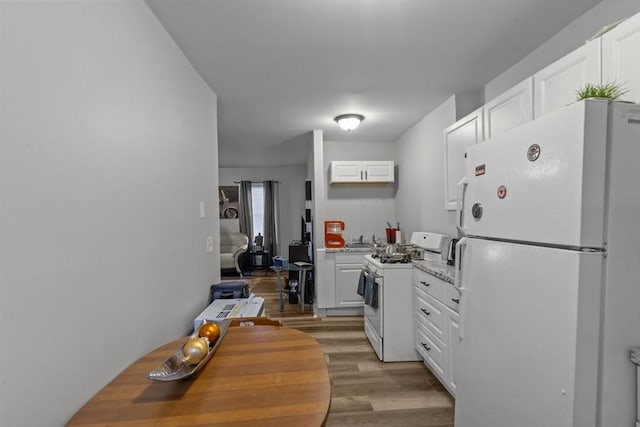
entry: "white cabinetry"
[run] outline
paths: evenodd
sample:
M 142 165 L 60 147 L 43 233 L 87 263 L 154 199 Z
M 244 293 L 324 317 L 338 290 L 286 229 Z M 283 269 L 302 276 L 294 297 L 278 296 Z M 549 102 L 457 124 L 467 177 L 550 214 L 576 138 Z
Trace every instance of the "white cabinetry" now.
M 357 285 L 364 260 L 365 253 L 360 252 L 356 253 L 336 253 L 335 258 L 335 307 L 363 307 L 363 300 L 361 296 L 357 294 Z
M 637 14 L 624 21 L 611 30 L 601 36 L 602 50 L 602 80 L 604 83 L 611 82 L 617 82 L 622 84 L 630 91 L 621 98 L 625 100 L 640 103 L 640 14 Z
M 513 128 L 533 119 L 533 77 L 530 77 L 508 90 L 484 105 L 484 115 L 485 137 L 487 140 L 503 132 Z
M 534 82 L 534 117 L 536 118 L 576 101 L 576 91 L 586 83 L 600 83 L 601 79 L 600 39 L 590 41 L 537 73 L 533 76 Z
M 332 161 L 330 165 L 330 183 L 359 183 L 363 182 L 374 183 L 381 183 L 394 182 L 394 161 Z
M 370 252 L 363 251 L 353 252 L 329 251 L 325 250 L 316 251 L 315 292 L 314 314 L 320 317 L 342 315 L 363 315 L 363 298 L 357 294 L 357 284 L 361 268 L 364 262 L 364 256 Z
M 445 160 L 445 209 L 450 210 L 456 210 L 457 189 L 456 185 L 465 174 L 465 162 L 466 152 L 469 146 L 477 143 L 483 140 L 483 124 L 482 107 L 466 116 L 444 130 L 443 135 L 445 147 L 444 148 Z
M 415 307 L 414 311 L 415 325 L 415 347 L 422 357 L 425 364 L 434 374 L 454 397 L 456 389 L 455 368 L 456 351 L 459 344 L 457 307 L 459 302 L 459 295 L 453 285 L 418 269 L 413 269 L 414 277 Z
M 459 335 L 459 314 L 447 307 L 445 311 L 446 316 L 445 331 L 450 340 L 450 345 L 448 349 L 446 363 L 448 367 L 445 378 L 446 383 L 445 386 L 450 391 L 451 395 L 455 397 L 456 391 L 456 354 L 458 354 L 458 348 L 460 344 Z

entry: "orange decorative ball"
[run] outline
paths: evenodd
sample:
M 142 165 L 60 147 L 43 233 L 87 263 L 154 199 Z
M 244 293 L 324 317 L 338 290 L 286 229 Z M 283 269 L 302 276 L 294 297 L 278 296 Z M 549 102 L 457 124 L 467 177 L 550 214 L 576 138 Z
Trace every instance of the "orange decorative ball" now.
M 204 322 L 200 327 L 198 332 L 198 336 L 208 338 L 210 345 L 214 345 L 220 335 L 220 328 L 216 322 Z

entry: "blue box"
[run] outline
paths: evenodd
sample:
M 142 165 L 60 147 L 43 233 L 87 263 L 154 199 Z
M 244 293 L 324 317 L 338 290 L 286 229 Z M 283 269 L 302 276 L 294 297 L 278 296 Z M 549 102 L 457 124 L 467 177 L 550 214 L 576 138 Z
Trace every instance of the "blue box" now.
M 244 280 L 236 280 L 234 281 L 225 281 L 211 285 L 210 287 L 209 304 L 218 299 L 228 299 L 249 298 L 249 291 L 248 282 Z
M 288 259 L 280 256 L 277 256 L 273 258 L 274 264 L 274 266 L 281 267 L 288 267 Z

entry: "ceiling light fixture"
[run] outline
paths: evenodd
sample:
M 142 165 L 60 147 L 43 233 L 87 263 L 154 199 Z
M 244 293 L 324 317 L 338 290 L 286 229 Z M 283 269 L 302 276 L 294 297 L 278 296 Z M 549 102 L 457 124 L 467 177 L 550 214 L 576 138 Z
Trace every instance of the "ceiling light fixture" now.
M 335 117 L 334 119 L 337 123 L 343 130 L 350 131 L 356 129 L 364 119 L 364 116 L 359 114 L 344 114 Z

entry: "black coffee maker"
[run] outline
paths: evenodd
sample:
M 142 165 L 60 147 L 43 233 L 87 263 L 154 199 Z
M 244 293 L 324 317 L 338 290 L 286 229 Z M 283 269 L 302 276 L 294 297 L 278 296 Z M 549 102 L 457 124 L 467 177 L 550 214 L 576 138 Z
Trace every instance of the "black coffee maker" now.
M 448 265 L 453 265 L 455 264 L 456 252 L 456 245 L 459 239 L 453 238 L 452 238 L 449 244 L 447 254 L 446 260 Z

